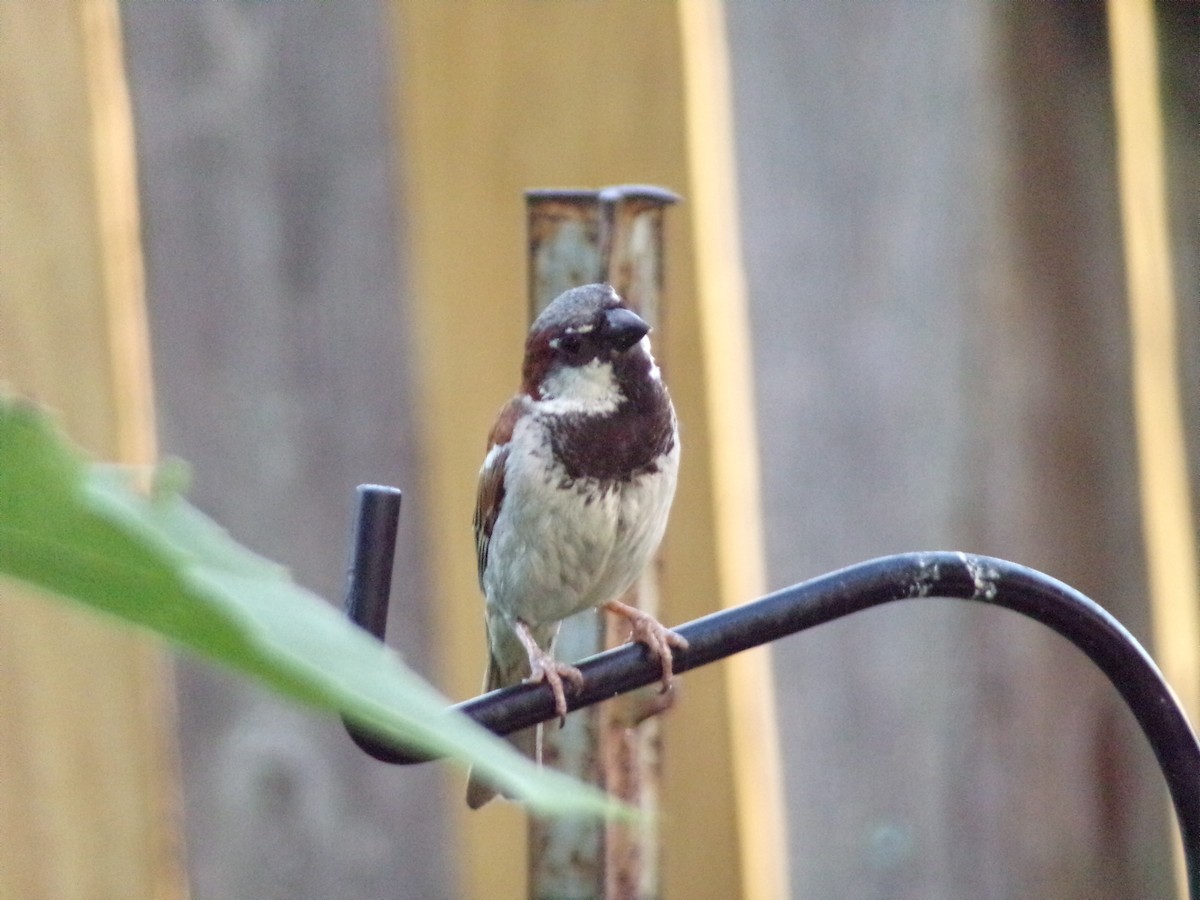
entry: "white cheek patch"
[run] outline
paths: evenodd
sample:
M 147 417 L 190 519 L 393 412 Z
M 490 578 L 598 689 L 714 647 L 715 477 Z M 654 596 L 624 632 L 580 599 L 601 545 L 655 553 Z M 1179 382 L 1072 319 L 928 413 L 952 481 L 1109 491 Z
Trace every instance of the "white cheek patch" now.
M 616 383 L 611 362 L 594 359 L 582 366 L 563 366 L 551 372 L 543 381 L 539 387 L 542 398 L 542 409 L 549 411 L 563 411 L 578 409 L 594 413 L 615 410 L 624 397 Z
M 647 335 L 641 339 L 639 343 L 641 348 L 645 353 L 650 362 L 649 376 L 653 381 L 662 382 L 661 372 L 651 351 L 649 336 Z

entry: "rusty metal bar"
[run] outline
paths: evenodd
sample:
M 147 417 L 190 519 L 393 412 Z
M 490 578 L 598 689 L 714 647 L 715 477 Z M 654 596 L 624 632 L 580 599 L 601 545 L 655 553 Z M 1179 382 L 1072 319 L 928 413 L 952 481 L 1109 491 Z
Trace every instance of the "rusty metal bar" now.
M 605 278 L 627 302 L 656 329 L 655 346 L 661 362 L 665 346 L 663 338 L 663 229 L 666 208 L 679 200 L 674 194 L 648 186 L 624 186 L 602 190 L 599 199 L 602 224 L 601 247 Z M 661 765 L 661 729 L 656 714 L 672 705 L 676 694 L 663 695 L 656 683 L 600 707 L 598 748 L 604 788 L 613 796 L 646 813 L 649 821 L 658 808 Z M 605 833 L 604 897 L 614 898 L 644 898 L 661 896 L 661 836 L 658 829 L 609 825 Z M 623 600 L 660 619 L 657 572 L 651 567 Z M 627 641 L 624 622 L 612 616 L 600 615 L 605 647 L 616 647 Z
M 534 190 L 527 193 L 529 256 L 530 318 L 566 289 L 591 282 L 609 282 L 631 307 L 657 328 L 662 284 L 662 230 L 664 209 L 679 198 L 658 187 L 627 185 L 595 191 Z M 641 897 L 659 895 L 658 836 L 654 831 L 598 822 L 569 822 L 531 818 L 529 828 L 530 895 L 534 897 L 580 896 Z M 568 719 L 563 729 L 547 728 L 543 736 L 544 763 L 593 784 L 649 813 L 657 808 L 659 734 L 656 721 L 645 721 L 664 706 L 651 690 L 642 695 Z M 609 616 L 586 613 L 563 622 L 557 642 L 556 655 L 565 660 L 579 659 L 625 641 L 626 636 Z M 622 599 L 629 604 L 656 615 L 658 594 L 652 573 Z
M 531 321 L 561 292 L 576 286 L 605 280 L 601 244 L 601 224 L 597 191 L 534 190 L 526 193 L 529 266 L 529 317 Z M 547 896 L 603 896 L 605 869 L 605 824 L 580 820 L 557 823 L 530 815 L 528 822 L 528 895 L 532 898 Z M 543 763 L 570 774 L 584 782 L 604 787 L 605 779 L 598 748 L 601 710 L 597 708 L 567 718 L 560 728 L 545 725 L 541 733 Z M 603 623 L 590 611 L 563 623 L 556 640 L 556 657 L 565 660 L 576 660 L 603 650 Z
M 739 607 L 721 611 L 675 628 L 690 644 L 675 655 L 675 672 L 681 673 L 831 621 L 893 601 L 926 598 L 961 599 L 1009 609 L 1042 623 L 1070 641 L 1102 670 L 1136 718 L 1164 775 L 1182 835 L 1190 898 L 1200 900 L 1200 743 L 1175 695 L 1150 656 L 1116 619 L 1082 593 L 1040 572 L 1005 560 L 954 552 L 927 552 L 896 555 L 861 563 L 779 591 Z M 654 683 L 661 675 L 660 666 L 641 645 L 625 645 L 577 663 L 585 678 L 584 688 L 567 696 L 569 710 L 579 710 Z M 524 684 L 483 695 L 453 707 L 500 735 L 556 718 L 553 696 L 545 684 Z M 390 762 L 413 763 L 427 761 L 430 757 L 389 748 Z

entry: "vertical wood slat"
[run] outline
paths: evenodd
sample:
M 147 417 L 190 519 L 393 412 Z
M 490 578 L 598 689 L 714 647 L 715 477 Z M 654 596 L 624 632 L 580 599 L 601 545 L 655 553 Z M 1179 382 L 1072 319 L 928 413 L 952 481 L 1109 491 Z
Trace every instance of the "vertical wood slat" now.
M 719 594 L 728 606 L 762 594 L 766 587 L 765 561 L 748 301 L 741 254 L 729 53 L 721 0 L 687 0 L 678 4 L 682 36 L 690 179 L 688 190 L 695 208 L 692 219 L 696 264 L 697 302 L 700 307 L 702 362 L 706 368 L 706 394 L 709 421 L 722 424 L 710 437 Z M 749 898 L 785 897 L 789 892 L 787 828 L 770 648 L 762 647 L 728 660 L 729 724 L 742 855 L 742 896 Z
M 1107 4 L 1117 140 L 1117 162 L 1131 328 L 1134 400 L 1143 527 L 1151 602 L 1155 657 L 1193 722 L 1200 722 L 1200 587 L 1180 385 L 1179 350 L 1168 219 L 1155 12 L 1151 0 L 1110 0 Z M 1186 890 L 1181 849 L 1176 846 L 1177 883 L 1182 896 Z
M 129 102 L 124 79 L 116 2 L 89 0 L 82 3 L 0 4 L 0 381 L 55 408 L 69 434 L 102 458 L 141 465 L 153 461 L 154 443 Z M 170 674 L 157 645 L 7 583 L 0 588 L 0 700 L 6 723 L 0 738 L 0 897 L 185 897 L 172 737 Z
M 715 358 L 702 352 L 714 334 L 745 321 L 744 294 L 719 297 L 720 285 L 706 285 L 708 305 L 696 303 L 698 254 L 737 255 L 726 233 L 708 229 L 705 247 L 695 245 L 694 211 L 706 207 L 707 176 L 732 177 L 732 172 L 694 169 L 688 110 L 704 110 L 700 88 L 687 108 L 680 5 L 622 1 L 587 5 L 412 2 L 394 7 L 400 72 L 396 123 L 405 141 L 402 157 L 417 376 L 425 425 L 426 483 L 432 602 L 436 605 L 444 690 L 459 698 L 478 692 L 485 647 L 469 527 L 475 480 L 491 420 L 518 381 L 524 326 L 524 245 L 519 197 L 535 185 L 661 184 L 689 198 L 673 215 L 668 237 L 666 285 L 673 299 L 663 355 L 683 430 L 683 458 L 679 489 L 665 544 L 662 596 L 665 622 L 679 622 L 755 595 L 754 577 L 732 576 L 735 559 L 762 559 L 755 521 L 713 524 L 717 514 L 756 516 L 755 490 L 738 501 L 738 486 L 716 483 L 746 447 L 712 427 L 710 389 L 733 384 L 735 398 L 747 400 L 746 372 L 735 372 L 724 351 Z M 774 839 L 754 845 L 749 816 L 778 804 L 777 768 L 735 763 L 735 747 L 774 746 L 769 680 L 731 679 L 737 663 L 700 669 L 681 680 L 679 702 L 664 725 L 663 811 L 672 826 L 662 848 L 664 896 L 746 896 L 746 884 L 778 885 L 786 868 L 780 860 L 763 861 L 780 846 Z M 495 803 L 468 815 L 457 778 L 452 787 L 463 865 L 463 895 L 473 897 L 524 895 L 525 846 L 518 815 L 511 804 Z M 731 724 L 731 705 L 760 723 L 752 733 Z M 721 541 L 748 525 L 738 550 L 718 550 Z M 769 875 L 746 878 L 746 860 Z M 756 804 L 737 800 L 743 790 L 759 794 Z M 770 814 L 759 821 L 767 831 L 781 824 Z

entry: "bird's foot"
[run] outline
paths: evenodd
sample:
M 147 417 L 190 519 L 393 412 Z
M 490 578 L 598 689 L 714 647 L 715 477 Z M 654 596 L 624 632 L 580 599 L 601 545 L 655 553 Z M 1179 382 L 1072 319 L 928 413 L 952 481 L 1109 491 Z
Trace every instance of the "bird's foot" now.
M 575 691 L 583 687 L 584 677 L 578 668 L 556 660 L 551 653 L 541 648 L 534 639 L 525 622 L 517 621 L 516 632 L 526 650 L 530 666 L 530 674 L 525 681 L 529 683 L 548 683 L 554 696 L 556 712 L 560 720 L 560 727 L 564 725 L 567 712 L 564 679 L 569 682 Z
M 666 693 L 670 689 L 673 679 L 673 648 L 687 649 L 688 643 L 685 638 L 660 623 L 651 615 L 614 599 L 603 605 L 605 609 L 628 620 L 631 627 L 631 640 L 645 644 L 652 654 L 659 659 L 662 669 L 662 692 Z

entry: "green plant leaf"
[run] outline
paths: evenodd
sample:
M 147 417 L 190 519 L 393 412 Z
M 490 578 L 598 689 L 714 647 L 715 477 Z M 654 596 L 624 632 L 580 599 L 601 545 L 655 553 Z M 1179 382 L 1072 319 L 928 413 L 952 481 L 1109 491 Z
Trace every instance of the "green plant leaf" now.
M 348 621 L 327 603 L 294 583 L 285 569 L 236 544 L 218 525 L 187 503 L 178 490 L 187 480 L 185 470 L 175 465 L 147 491 L 136 490 L 131 471 L 86 462 L 33 405 L 0 396 L 0 574 L 125 620 L 244 673 L 279 692 L 320 709 L 336 711 L 382 735 L 475 766 L 542 815 L 630 815 L 629 810 L 597 791 L 549 769 L 540 769 L 465 716 L 447 710 L 448 701 L 402 664 L 398 656 Z

